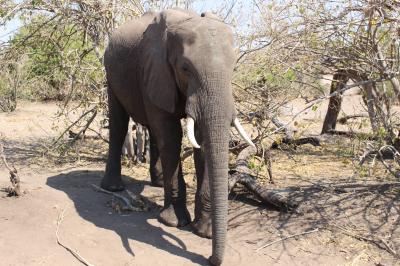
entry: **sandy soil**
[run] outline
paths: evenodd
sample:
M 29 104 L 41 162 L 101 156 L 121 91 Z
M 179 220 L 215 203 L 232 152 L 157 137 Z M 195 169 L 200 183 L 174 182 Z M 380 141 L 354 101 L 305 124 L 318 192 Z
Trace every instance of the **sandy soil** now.
M 15 113 L 0 113 L 0 138 L 5 144 L 5 152 L 9 160 L 18 169 L 26 195 L 19 198 L 7 198 L 5 191 L 0 191 L 0 265 L 81 265 L 79 261 L 56 242 L 57 221 L 59 223 L 59 235 L 61 242 L 73 249 L 93 265 L 207 265 L 207 259 L 211 251 L 211 241 L 194 235 L 189 227 L 178 229 L 164 226 L 157 221 L 157 206 L 146 212 L 118 212 L 111 206 L 112 197 L 95 191 L 91 184 L 98 184 L 103 174 L 106 146 L 97 140 L 81 143 L 81 155 L 71 154 L 67 157 L 42 156 L 43 146 L 58 133 L 53 118 L 57 109 L 54 103 L 23 103 Z M 228 241 L 224 265 L 400 265 L 399 261 L 387 251 L 388 247 L 396 252 L 400 253 L 400 216 L 399 191 L 388 188 L 360 193 L 336 193 L 332 191 L 315 192 L 305 189 L 291 195 L 300 203 L 300 213 L 285 213 L 271 207 L 263 206 L 248 195 L 239 191 L 230 198 Z M 293 152 L 273 151 L 273 170 L 277 188 L 319 182 L 354 181 L 362 179 L 385 180 L 389 177 L 377 168 L 372 177 L 360 177 L 352 162 L 351 147 L 345 138 L 332 138 L 320 147 L 305 146 Z M 162 189 L 150 187 L 146 164 L 132 167 L 124 167 L 124 178 L 130 190 L 156 204 L 162 205 Z M 193 170 L 189 161 L 184 168 L 189 192 L 189 208 L 193 212 Z M 0 164 L 0 189 L 8 186 L 8 172 Z M 313 232 L 273 243 L 285 237 L 308 232 Z M 310 120 L 318 120 L 314 113 Z M 257 251 L 261 247 L 268 243 L 272 244 Z M 317 111 L 324 112 L 324 106 Z M 58 218 L 64 213 L 63 219 Z

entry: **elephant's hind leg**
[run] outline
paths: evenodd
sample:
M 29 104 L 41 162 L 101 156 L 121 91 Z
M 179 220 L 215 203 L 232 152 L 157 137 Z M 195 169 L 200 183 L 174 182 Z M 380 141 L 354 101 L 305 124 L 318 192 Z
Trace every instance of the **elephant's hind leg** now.
M 158 149 L 156 139 L 150 132 L 150 169 L 151 185 L 157 187 L 163 187 L 164 185 L 161 160 L 160 154 Z
M 109 102 L 109 150 L 107 162 L 106 167 L 106 172 L 101 182 L 101 188 L 111 191 L 121 191 L 125 188 L 121 178 L 121 159 L 122 147 L 128 127 L 129 117 L 127 113 L 121 104 L 116 98 L 114 94 L 109 87 L 109 94 L 108 92 Z

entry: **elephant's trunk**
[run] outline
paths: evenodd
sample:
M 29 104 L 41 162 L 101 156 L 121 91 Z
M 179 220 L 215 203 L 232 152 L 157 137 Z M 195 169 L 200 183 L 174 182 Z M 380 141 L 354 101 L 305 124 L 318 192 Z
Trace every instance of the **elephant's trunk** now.
M 227 231 L 228 197 L 228 152 L 229 122 L 219 118 L 213 118 L 204 129 L 204 131 L 205 157 L 208 171 L 208 175 L 210 179 L 210 184 L 212 219 L 212 255 L 210 258 L 210 262 L 214 265 L 221 265 L 224 253 Z
M 228 202 L 228 149 L 230 128 L 234 114 L 233 100 L 229 80 L 223 78 L 211 79 L 208 77 L 207 87 L 205 88 L 206 94 L 201 100 L 200 123 L 203 138 L 203 142 L 210 186 L 211 199 L 212 235 L 212 255 L 210 259 L 211 264 L 219 266 L 222 262 L 225 249 L 227 230 Z

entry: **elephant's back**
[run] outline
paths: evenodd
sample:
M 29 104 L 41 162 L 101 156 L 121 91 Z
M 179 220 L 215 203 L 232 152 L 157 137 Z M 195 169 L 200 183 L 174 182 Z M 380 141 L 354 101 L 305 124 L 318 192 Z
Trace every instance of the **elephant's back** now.
M 141 17 L 136 19 L 130 20 L 126 22 L 115 30 L 111 36 L 109 42 L 108 46 L 105 53 L 105 57 L 108 57 L 122 55 L 125 59 L 128 52 L 134 50 L 138 45 L 143 36 L 143 34 L 151 22 L 154 20 L 156 13 L 152 12 L 147 12 Z
M 126 22 L 115 31 L 110 38 L 109 43 L 104 55 L 104 63 L 106 71 L 108 84 L 115 95 L 124 107 L 127 112 L 133 117 L 135 121 L 146 125 L 147 119 L 141 109 L 144 109 L 142 94 L 140 88 L 140 52 L 138 47 L 144 32 L 155 17 L 155 13 L 150 12 L 137 19 Z

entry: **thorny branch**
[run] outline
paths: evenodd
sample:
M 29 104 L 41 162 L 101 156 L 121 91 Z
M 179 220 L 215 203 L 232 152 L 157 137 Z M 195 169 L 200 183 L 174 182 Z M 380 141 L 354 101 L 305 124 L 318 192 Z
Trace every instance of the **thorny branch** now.
M 300 233 L 288 236 L 282 238 L 269 243 L 265 244 L 258 248 L 257 248 L 256 252 L 258 252 L 263 249 L 276 243 L 278 243 L 286 240 L 292 238 L 309 234 L 314 233 L 319 231 L 319 228 L 317 228 L 315 229 Z

